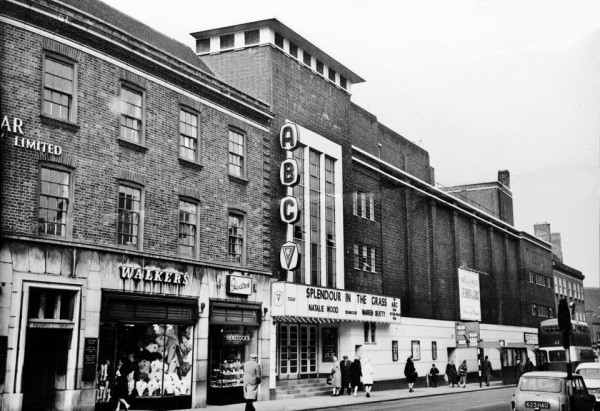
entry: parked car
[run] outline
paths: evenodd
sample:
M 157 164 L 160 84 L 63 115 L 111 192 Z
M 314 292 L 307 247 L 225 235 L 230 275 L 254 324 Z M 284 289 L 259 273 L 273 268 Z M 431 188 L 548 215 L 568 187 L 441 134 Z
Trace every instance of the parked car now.
M 582 376 L 583 378 L 589 393 L 595 395 L 596 399 L 596 409 L 600 411 L 600 363 L 592 362 L 588 363 L 582 363 L 577 366 L 575 373 Z
M 595 406 L 596 399 L 594 395 L 588 393 L 584 380 L 580 375 L 574 373 L 569 380 L 566 372 L 545 371 L 547 372 L 529 372 L 522 375 L 518 383 L 515 393 L 512 398 L 511 405 L 511 411 L 540 411 L 544 410 L 563 411 L 593 411 Z

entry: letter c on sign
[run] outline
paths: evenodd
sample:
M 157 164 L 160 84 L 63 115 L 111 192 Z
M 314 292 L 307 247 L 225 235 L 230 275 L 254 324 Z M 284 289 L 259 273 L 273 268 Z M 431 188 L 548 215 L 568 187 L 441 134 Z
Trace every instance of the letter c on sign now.
M 299 221 L 300 215 L 297 199 L 291 196 L 287 196 L 281 200 L 280 209 L 280 215 L 281 219 L 284 223 L 293 224 Z

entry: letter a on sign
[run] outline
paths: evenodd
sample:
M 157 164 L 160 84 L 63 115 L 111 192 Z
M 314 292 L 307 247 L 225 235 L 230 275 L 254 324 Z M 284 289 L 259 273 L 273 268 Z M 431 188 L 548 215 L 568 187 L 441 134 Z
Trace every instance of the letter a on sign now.
M 282 149 L 290 151 L 294 150 L 298 147 L 299 141 L 299 134 L 298 129 L 296 125 L 292 123 L 286 123 L 281 127 L 280 132 L 280 142 Z
M 297 269 L 299 265 L 299 254 L 298 247 L 295 243 L 291 242 L 287 242 L 282 245 L 280 252 L 280 261 L 281 267 L 285 270 L 291 271 Z

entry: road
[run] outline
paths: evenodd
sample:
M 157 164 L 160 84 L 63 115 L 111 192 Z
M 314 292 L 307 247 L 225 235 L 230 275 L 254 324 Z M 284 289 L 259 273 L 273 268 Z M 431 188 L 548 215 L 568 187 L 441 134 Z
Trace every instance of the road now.
M 510 401 L 515 390 L 514 386 L 495 390 L 466 392 L 459 395 L 445 395 L 405 399 L 395 401 L 377 402 L 367 406 L 363 403 L 355 406 L 342 406 L 334 408 L 315 408 L 312 410 L 323 410 L 342 409 L 345 411 L 363 411 L 367 409 L 370 411 L 395 411 L 399 410 L 422 411 L 440 410 L 447 411 L 508 411 L 510 408 Z

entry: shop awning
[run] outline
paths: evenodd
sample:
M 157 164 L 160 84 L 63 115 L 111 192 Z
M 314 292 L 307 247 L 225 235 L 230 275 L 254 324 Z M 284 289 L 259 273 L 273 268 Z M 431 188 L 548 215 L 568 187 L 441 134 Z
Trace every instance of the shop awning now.
M 146 322 L 160 322 L 174 324 L 192 324 L 196 322 L 198 318 L 198 300 L 195 298 L 160 296 L 145 294 L 129 293 L 114 291 L 104 291 L 102 297 L 101 320 L 106 321 L 129 322 L 135 323 Z

